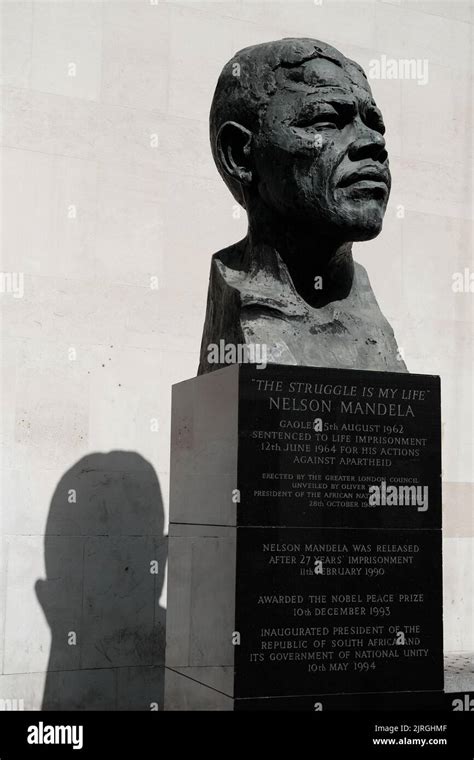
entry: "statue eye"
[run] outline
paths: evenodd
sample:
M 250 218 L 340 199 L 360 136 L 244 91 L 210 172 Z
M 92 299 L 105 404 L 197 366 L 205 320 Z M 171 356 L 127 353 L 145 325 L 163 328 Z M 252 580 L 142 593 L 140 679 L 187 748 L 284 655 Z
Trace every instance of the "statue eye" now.
M 336 113 L 324 113 L 322 114 L 303 116 L 296 121 L 293 125 L 302 128 L 306 128 L 313 127 L 321 129 L 326 128 L 339 128 L 341 125 L 341 117 Z

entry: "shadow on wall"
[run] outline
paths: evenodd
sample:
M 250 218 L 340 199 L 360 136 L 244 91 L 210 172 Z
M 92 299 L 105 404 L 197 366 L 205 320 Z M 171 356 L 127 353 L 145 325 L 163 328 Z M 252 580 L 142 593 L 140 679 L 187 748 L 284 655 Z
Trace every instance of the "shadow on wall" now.
M 135 452 L 114 451 L 106 454 L 91 454 L 81 459 L 61 478 L 51 502 L 45 537 L 45 557 L 46 579 L 36 581 L 35 590 L 51 630 L 52 638 L 43 702 L 43 710 L 150 710 L 163 708 L 164 659 L 166 610 L 158 604 L 163 586 L 168 541 L 163 534 L 164 516 L 160 485 L 156 474 L 151 464 Z

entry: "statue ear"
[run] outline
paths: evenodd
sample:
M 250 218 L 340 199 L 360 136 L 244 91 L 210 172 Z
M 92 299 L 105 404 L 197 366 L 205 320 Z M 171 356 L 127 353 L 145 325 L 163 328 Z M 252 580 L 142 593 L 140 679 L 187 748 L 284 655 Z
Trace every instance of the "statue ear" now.
M 223 124 L 220 128 L 217 137 L 217 149 L 221 164 L 227 173 L 242 184 L 249 184 L 252 180 L 252 169 L 251 150 L 252 132 L 236 122 L 228 121 Z

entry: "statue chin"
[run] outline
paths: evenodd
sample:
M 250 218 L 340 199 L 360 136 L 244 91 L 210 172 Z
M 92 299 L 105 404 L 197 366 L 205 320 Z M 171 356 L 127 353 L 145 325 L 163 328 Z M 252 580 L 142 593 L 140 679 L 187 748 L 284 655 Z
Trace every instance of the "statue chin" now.
M 339 236 L 342 234 L 347 242 L 354 242 L 370 240 L 378 236 L 382 229 L 384 214 L 384 210 L 377 208 L 374 210 L 369 207 L 365 206 L 357 210 L 357 213 L 350 214 L 350 211 L 344 219 L 338 219 L 336 223 L 335 228 Z
M 369 240 L 373 239 L 381 232 L 386 208 L 386 203 L 376 199 L 365 198 L 355 201 L 343 199 L 322 212 L 318 202 L 294 208 L 289 212 L 283 214 L 280 209 L 274 206 L 270 211 L 276 219 L 285 219 L 287 229 L 292 229 L 295 237 L 299 234 L 313 230 L 317 238 L 336 241 L 341 244 L 345 243 Z M 258 214 L 252 218 L 256 228 L 262 227 Z
M 377 215 L 353 215 L 351 219 L 345 218 L 336 220 L 332 219 L 329 225 L 326 220 L 317 220 L 311 219 L 311 227 L 315 229 L 318 237 L 323 236 L 328 240 L 333 240 L 340 244 L 371 240 L 378 236 L 382 230 L 383 222 L 383 214 Z
M 381 231 L 382 227 L 382 220 L 380 223 L 376 224 L 365 225 L 357 227 L 353 227 L 351 231 L 351 236 L 350 238 L 351 242 L 357 242 L 371 240 L 378 236 Z

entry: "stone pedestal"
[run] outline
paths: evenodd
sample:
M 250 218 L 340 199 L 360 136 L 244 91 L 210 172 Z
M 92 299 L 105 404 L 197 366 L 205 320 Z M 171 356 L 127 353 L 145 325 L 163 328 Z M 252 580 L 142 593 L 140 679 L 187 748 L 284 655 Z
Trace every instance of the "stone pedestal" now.
M 302 710 L 423 708 L 441 706 L 443 685 L 441 519 L 440 390 L 437 376 L 274 365 L 260 370 L 253 365 L 236 365 L 174 385 L 173 392 L 165 710 L 297 709 Z

